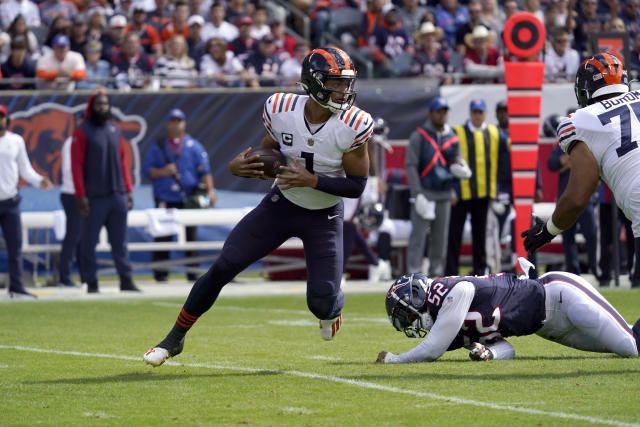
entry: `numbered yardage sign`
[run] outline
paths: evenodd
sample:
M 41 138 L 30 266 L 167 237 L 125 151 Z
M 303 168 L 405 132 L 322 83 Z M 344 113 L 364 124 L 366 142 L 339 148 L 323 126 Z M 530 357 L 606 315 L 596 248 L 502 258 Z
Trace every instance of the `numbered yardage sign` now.
M 511 17 L 506 21 L 503 34 L 505 45 L 510 53 L 522 58 L 526 58 L 536 55 L 543 47 L 546 37 L 546 32 L 544 26 L 533 14 L 526 12 L 519 12 Z

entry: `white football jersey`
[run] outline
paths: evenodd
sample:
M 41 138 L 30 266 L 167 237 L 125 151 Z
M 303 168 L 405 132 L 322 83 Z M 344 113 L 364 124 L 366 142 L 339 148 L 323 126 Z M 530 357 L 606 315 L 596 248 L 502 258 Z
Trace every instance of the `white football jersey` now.
M 633 91 L 580 109 L 560 121 L 557 130 L 560 146 L 568 154 L 576 142 L 581 141 L 585 143 L 596 159 L 601 177 L 611 189 L 618 205 L 633 224 L 634 237 L 640 237 L 640 150 L 637 145 L 640 140 L 640 91 Z
M 320 176 L 337 177 L 345 176 L 342 160 L 343 154 L 356 149 L 366 143 L 373 133 L 373 121 L 370 114 L 356 107 L 352 107 L 344 112 L 333 114 L 330 119 L 313 132 L 304 117 L 304 108 L 309 96 L 290 93 L 274 93 L 265 103 L 263 113 L 263 123 L 269 135 L 279 143 L 279 150 L 287 157 L 287 166 L 294 167 L 293 159 L 295 159 L 313 173 Z M 297 187 L 282 191 L 284 196 L 293 203 L 308 209 L 323 209 L 336 205 L 342 197 L 329 194 L 310 187 Z

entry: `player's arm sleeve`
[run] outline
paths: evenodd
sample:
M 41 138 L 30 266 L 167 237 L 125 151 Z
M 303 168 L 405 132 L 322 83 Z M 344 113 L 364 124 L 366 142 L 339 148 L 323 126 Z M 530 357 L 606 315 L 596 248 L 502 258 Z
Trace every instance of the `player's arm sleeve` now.
M 490 344 L 484 346 L 492 352 L 494 360 L 504 360 L 513 359 L 515 356 L 515 350 L 513 346 L 507 341 L 502 339 Z
M 86 137 L 83 131 L 79 129 L 74 130 L 71 150 L 72 164 L 72 173 L 76 197 L 78 198 L 86 196 L 86 192 L 84 182 L 84 164 L 86 153 Z
M 24 179 L 30 184 L 35 187 L 39 186 L 44 177 L 36 172 L 33 168 L 27 154 L 26 147 L 24 141 L 21 137 L 18 137 L 20 140 L 18 155 L 17 160 L 18 165 L 19 175 Z
M 557 128 L 557 132 L 558 142 L 561 148 L 565 153 L 570 154 L 571 149 L 572 150 L 576 143 L 580 141 L 576 131 L 576 127 L 574 123 L 574 115 L 571 115 L 561 118 Z
M 374 124 L 370 114 L 359 109 L 354 115 L 352 119 L 348 121 L 349 117 L 347 115 L 347 123 L 355 132 L 355 137 L 350 143 L 349 147 L 344 152 L 350 152 L 364 145 L 372 137 L 373 133 Z
M 435 361 L 445 353 L 458 334 L 463 324 L 472 302 L 475 292 L 475 288 L 471 282 L 462 281 L 456 284 L 452 290 L 447 294 L 446 298 L 441 307 L 436 320 L 426 339 L 413 349 L 405 353 L 398 355 L 394 355 L 389 358 L 388 363 L 406 363 L 430 361 Z
M 128 193 L 132 192 L 133 189 L 131 176 L 128 164 L 126 160 L 125 149 L 125 141 L 121 134 L 119 149 L 122 168 L 123 177 L 125 185 L 126 191 Z

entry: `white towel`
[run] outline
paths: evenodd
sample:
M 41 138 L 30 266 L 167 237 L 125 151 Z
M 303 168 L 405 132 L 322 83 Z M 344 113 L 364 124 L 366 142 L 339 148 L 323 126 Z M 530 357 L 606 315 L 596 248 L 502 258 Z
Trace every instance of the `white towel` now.
M 56 210 L 53 212 L 54 218 L 54 233 L 57 240 L 62 241 L 66 234 L 66 215 L 64 210 Z
M 178 220 L 177 209 L 173 208 L 158 208 L 154 209 L 145 209 L 149 220 L 149 224 L 147 230 L 152 237 L 163 237 L 178 234 L 181 226 Z

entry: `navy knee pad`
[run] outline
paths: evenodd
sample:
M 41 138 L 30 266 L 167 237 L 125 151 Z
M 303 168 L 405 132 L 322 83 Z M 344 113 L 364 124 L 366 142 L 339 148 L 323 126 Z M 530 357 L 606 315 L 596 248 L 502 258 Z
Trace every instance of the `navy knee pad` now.
M 307 295 L 307 304 L 309 309 L 318 319 L 325 320 L 336 318 L 340 315 L 345 302 L 345 298 L 343 293 L 340 291 L 336 296 L 317 296 Z

